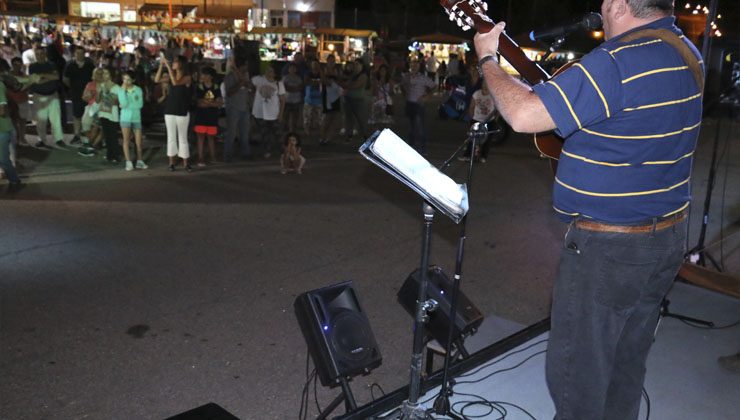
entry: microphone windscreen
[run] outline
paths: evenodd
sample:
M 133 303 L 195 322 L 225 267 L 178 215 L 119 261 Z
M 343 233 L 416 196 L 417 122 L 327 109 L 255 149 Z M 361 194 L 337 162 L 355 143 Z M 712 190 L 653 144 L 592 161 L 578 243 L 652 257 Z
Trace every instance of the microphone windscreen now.
M 602 28 L 602 16 L 598 13 L 589 13 L 583 18 L 582 25 L 588 30 L 597 30 Z

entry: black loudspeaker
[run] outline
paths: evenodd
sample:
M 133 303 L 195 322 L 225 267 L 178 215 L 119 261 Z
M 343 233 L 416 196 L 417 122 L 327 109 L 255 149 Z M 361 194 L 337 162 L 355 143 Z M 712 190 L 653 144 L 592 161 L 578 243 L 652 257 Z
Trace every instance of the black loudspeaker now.
M 449 316 L 451 305 L 451 296 L 454 283 L 448 278 L 440 267 L 430 266 L 428 273 L 428 279 L 427 298 L 435 300 L 438 304 L 437 309 L 429 313 L 429 321 L 424 325 L 429 336 L 436 340 L 445 348 L 449 330 L 451 324 Z M 457 308 L 453 333 L 453 341 L 464 336 L 474 334 L 485 318 L 478 308 L 459 289 L 457 299 Z M 420 268 L 410 274 L 397 294 L 399 302 L 411 316 L 415 317 L 421 275 Z
M 233 415 L 218 405 L 212 402 L 188 411 L 175 416 L 170 417 L 164 420 L 240 420 L 239 418 Z
M 378 345 L 371 330 L 368 318 L 362 310 L 351 281 L 341 283 L 307 292 L 298 296 L 294 303 L 295 312 L 322 385 L 333 387 L 339 384 L 339 379 L 368 373 L 381 364 L 382 359 Z

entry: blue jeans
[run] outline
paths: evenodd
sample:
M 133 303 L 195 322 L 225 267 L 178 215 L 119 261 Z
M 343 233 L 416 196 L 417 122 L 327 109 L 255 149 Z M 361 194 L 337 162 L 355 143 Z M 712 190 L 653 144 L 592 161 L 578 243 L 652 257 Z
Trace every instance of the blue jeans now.
M 248 110 L 240 111 L 226 107 L 227 127 L 226 135 L 224 141 L 224 159 L 227 160 L 231 159 L 233 155 L 233 149 L 235 137 L 239 135 L 240 153 L 241 157 L 246 158 L 251 156 L 251 150 L 249 140 L 249 136 L 250 114 Z
M 410 122 L 410 130 L 409 139 L 410 145 L 421 153 L 425 153 L 427 139 L 425 125 L 425 111 L 422 104 L 407 101 L 405 110 Z
M 12 138 L 12 131 L 8 131 L 4 132 L 0 132 L 0 168 L 2 168 L 9 182 L 15 184 L 21 182 L 13 165 L 10 159 L 10 145 Z
M 605 419 L 622 420 L 637 419 L 645 373 L 645 362 L 653 340 L 662 300 L 670 288 L 684 257 L 687 219 L 668 228 L 645 233 L 614 233 L 585 230 L 572 223 L 566 235 L 557 278 L 554 286 L 550 334 L 546 364 L 546 376 L 549 389 L 557 411 L 555 419 Z

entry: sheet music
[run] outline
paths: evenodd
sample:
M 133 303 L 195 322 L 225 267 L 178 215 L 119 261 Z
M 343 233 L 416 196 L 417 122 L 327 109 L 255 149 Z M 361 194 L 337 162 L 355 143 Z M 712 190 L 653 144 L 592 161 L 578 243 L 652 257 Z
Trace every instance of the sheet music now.
M 442 173 L 402 139 L 389 129 L 385 129 L 367 141 L 360 149 L 362 155 L 377 164 L 376 159 L 381 161 L 385 165 L 378 165 L 408 185 L 420 194 L 439 210 L 459 222 L 468 211 L 467 192 L 465 185 L 458 184 L 448 176 Z

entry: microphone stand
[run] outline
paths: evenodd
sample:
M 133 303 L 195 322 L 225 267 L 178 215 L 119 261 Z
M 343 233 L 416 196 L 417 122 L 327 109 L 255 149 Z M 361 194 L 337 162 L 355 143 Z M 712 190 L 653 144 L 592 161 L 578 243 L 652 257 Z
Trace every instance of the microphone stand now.
M 686 259 L 691 262 L 701 266 L 706 267 L 706 259 L 710 262 L 718 272 L 722 272 L 723 268 L 712 256 L 706 249 L 705 245 L 706 233 L 709 222 L 709 215 L 716 174 L 719 140 L 720 142 L 721 115 L 717 123 L 717 127 L 712 147 L 712 154 L 705 198 L 702 215 L 702 222 L 697 244 L 690 250 L 686 253 Z M 731 87 L 720 93 L 719 97 L 706 106 L 703 113 L 703 117 L 707 116 L 719 105 L 725 102 L 732 102 L 733 97 L 739 93 L 737 85 L 740 79 L 735 78 L 730 81 Z M 727 103 L 728 116 L 731 124 L 733 119 L 733 103 Z
M 389 416 L 399 414 L 398 420 L 434 420 L 429 410 L 420 407 L 419 400 L 422 391 L 421 380 L 425 332 L 424 325 L 429 319 L 428 313 L 433 311 L 438 307 L 438 303 L 433 299 L 427 299 L 429 263 L 433 222 L 435 210 L 426 200 L 423 205 L 424 224 L 421 254 L 420 281 L 414 323 L 413 351 L 410 369 L 409 397 L 399 409 L 393 411 Z M 464 216 L 462 223 L 462 231 L 458 253 L 458 260 L 455 278 L 455 285 L 452 293 L 451 308 L 452 318 L 449 335 L 452 335 L 456 313 L 455 307 L 459 285 L 459 274 L 462 264 L 462 247 L 465 237 L 465 222 L 468 216 Z M 439 167 L 442 172 L 463 149 L 472 140 L 471 157 L 475 152 L 475 142 L 478 136 L 488 134 L 485 124 L 475 123 L 468 134 L 468 138 L 452 156 Z M 449 368 L 450 340 L 448 339 L 445 363 L 445 384 L 447 372 Z M 449 400 L 446 399 L 446 413 L 456 419 L 463 420 L 453 415 L 449 409 Z M 468 177 L 468 183 L 472 174 L 472 159 L 471 159 Z M 449 390 L 445 390 L 445 394 L 450 394 Z
M 560 48 L 565 41 L 565 35 L 562 35 L 558 37 L 554 39 L 554 40 L 549 46 L 547 53 L 542 57 L 541 61 L 543 62 L 547 61 L 547 60 L 551 54 L 555 52 L 558 48 Z
M 452 344 L 454 338 L 455 322 L 457 314 L 457 303 L 462 273 L 462 267 L 466 237 L 466 225 L 469 211 L 463 218 L 461 225 L 461 230 L 457 249 L 455 271 L 453 278 L 453 286 L 450 303 L 451 304 L 449 317 L 450 321 L 450 327 L 448 331 L 444 361 L 443 377 L 440 391 L 432 406 L 435 414 L 445 415 L 455 420 L 464 420 L 452 412 L 450 402 L 452 391 L 453 382 L 449 377 L 449 370 L 451 362 Z M 474 123 L 468 134 L 468 138 L 458 150 L 442 165 L 443 169 L 451 163 L 466 144 L 470 143 L 470 158 L 468 166 L 467 184 L 469 198 L 472 181 L 473 167 L 476 144 L 484 139 L 489 134 L 487 125 L 480 123 Z

